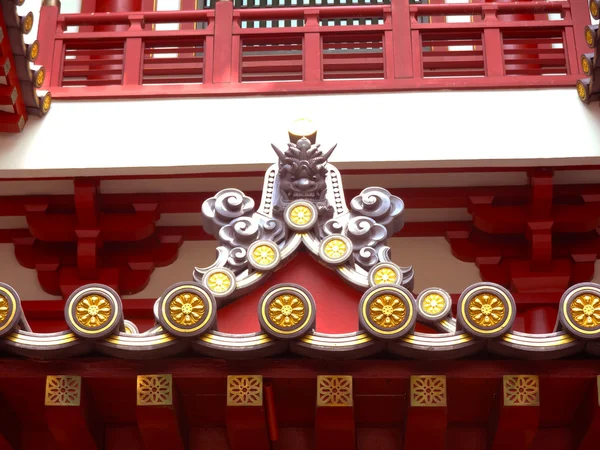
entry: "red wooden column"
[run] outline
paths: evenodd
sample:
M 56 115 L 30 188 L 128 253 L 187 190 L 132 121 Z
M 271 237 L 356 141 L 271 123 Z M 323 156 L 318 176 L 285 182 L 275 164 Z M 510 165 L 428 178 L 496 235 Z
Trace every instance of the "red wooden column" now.
M 446 377 L 442 375 L 421 375 L 411 376 L 410 385 L 410 404 L 406 416 L 404 436 L 404 450 L 444 450 L 446 446 L 447 412 Z
M 317 406 L 315 420 L 315 438 L 317 450 L 352 450 L 356 448 L 356 436 L 354 410 L 352 376 L 345 376 L 329 375 L 317 377 Z
M 519 21 L 535 21 L 535 15 L 530 13 L 531 14 L 512 14 L 500 15 L 498 18 L 499 21 L 506 21 L 510 22 Z M 507 45 L 505 49 L 515 50 L 538 49 L 538 44 L 520 44 L 518 45 Z M 533 64 L 519 64 L 516 66 L 520 69 L 539 69 L 539 65 Z M 540 56 L 534 52 L 529 54 L 525 53 L 519 54 L 520 58 L 536 59 Z M 533 1 L 531 0 L 493 0 L 502 3 L 511 3 Z
M 95 7 L 95 13 L 128 12 L 138 12 L 142 10 L 142 0 L 96 0 Z M 138 52 L 141 52 L 141 38 L 136 38 L 140 42 L 130 43 L 128 39 L 125 45 L 123 59 L 123 80 L 130 84 L 140 84 L 138 83 L 132 83 L 136 76 L 127 75 L 127 66 L 128 58 L 131 67 L 132 58 L 138 58 Z M 123 24 L 118 25 L 99 25 L 94 27 L 94 31 L 99 32 L 106 32 L 127 31 L 131 25 Z M 120 80 L 122 75 L 112 74 L 106 75 L 98 75 L 89 78 L 100 80 Z M 99 59 L 105 60 L 116 59 L 120 59 L 120 55 L 104 55 L 100 56 L 91 57 L 90 60 Z M 95 68 L 107 70 L 112 70 L 119 69 L 119 65 L 94 66 Z M 141 65 L 141 59 L 139 64 Z
M 54 60 L 56 57 L 58 65 L 57 70 L 60 73 L 60 65 L 62 62 L 62 41 L 55 41 L 55 36 L 58 24 L 58 19 L 60 12 L 60 2 L 57 0 L 44 0 L 40 13 L 38 33 L 38 39 L 40 46 L 39 56 L 35 63 L 45 67 L 46 71 L 43 88 L 48 88 L 51 84 L 52 79 L 57 80 L 57 78 L 52 76 L 54 69 Z
M 491 450 L 501 450 L 510 448 L 512 450 L 526 450 L 530 448 L 537 432 L 540 415 L 539 378 L 534 375 L 508 375 L 503 377 L 503 383 L 490 417 L 488 435 Z

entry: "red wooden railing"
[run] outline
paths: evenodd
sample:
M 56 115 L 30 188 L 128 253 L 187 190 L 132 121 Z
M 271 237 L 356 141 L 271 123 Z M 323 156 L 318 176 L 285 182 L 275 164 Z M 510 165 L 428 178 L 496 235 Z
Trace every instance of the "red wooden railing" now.
M 152 97 L 246 94 L 342 92 L 388 90 L 573 86 L 580 75 L 578 55 L 587 51 L 582 32 L 589 19 L 586 2 L 578 1 L 409 5 L 407 0 L 392 0 L 390 5 L 289 8 L 234 9 L 231 2 L 219 1 L 213 10 L 61 15 L 57 7 L 47 5 L 42 9 L 39 37 L 43 49 L 49 49 L 39 57 L 48 70 L 47 86 L 56 98 Z M 471 22 L 450 23 L 445 20 L 457 15 L 470 16 Z M 160 24 L 180 24 L 176 30 L 160 30 Z M 77 32 L 70 31 L 73 26 L 80 27 Z

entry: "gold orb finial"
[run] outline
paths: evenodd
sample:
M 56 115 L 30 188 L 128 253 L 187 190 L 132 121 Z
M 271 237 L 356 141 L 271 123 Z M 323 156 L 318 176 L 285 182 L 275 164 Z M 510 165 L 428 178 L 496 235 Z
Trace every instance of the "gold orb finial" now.
M 292 143 L 296 143 L 300 139 L 304 137 L 308 139 L 313 145 L 316 141 L 316 137 L 317 131 L 316 125 L 309 119 L 305 118 L 299 118 L 292 123 L 288 130 L 289 138 Z

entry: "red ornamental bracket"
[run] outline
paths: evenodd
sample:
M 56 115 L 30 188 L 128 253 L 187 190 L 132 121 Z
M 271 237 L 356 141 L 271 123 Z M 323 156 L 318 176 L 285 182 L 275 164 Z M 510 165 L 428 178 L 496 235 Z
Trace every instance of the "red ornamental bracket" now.
M 600 203 L 595 196 L 566 192 L 556 195 L 552 172 L 537 170 L 530 175 L 529 198 L 519 198 L 495 196 L 470 197 L 468 208 L 473 217 L 472 228 L 446 233 L 454 256 L 463 261 L 477 263 L 482 279 L 503 285 L 517 292 L 539 292 L 562 291 L 572 284 L 590 280 L 593 275 L 594 264 L 600 252 L 600 239 L 596 230 L 600 223 Z
M 183 237 L 157 231 L 156 223 L 160 216 L 156 203 L 142 203 L 127 205 L 118 210 L 109 211 L 102 207 L 102 197 L 98 190 L 97 180 L 75 180 L 75 192 L 72 206 L 56 211 L 43 202 L 26 205 L 26 217 L 30 235 L 14 239 L 16 258 L 22 266 L 36 270 L 42 289 L 51 294 L 66 297 L 75 289 L 83 284 L 95 282 L 109 285 L 122 294 L 131 294 L 141 291 L 148 283 L 154 268 L 171 264 L 177 257 Z

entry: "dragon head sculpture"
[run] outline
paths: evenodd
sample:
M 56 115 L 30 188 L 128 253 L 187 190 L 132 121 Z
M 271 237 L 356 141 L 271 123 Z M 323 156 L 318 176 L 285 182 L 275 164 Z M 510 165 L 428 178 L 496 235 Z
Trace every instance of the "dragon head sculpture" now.
M 279 158 L 279 190 L 281 197 L 281 201 L 284 205 L 296 200 L 309 200 L 316 204 L 325 202 L 327 170 L 325 166 L 328 159 L 334 150 L 335 146 L 325 153 L 321 152 L 319 144 L 312 144 L 307 138 L 302 138 L 296 143 L 289 143 L 287 151 L 283 152 L 274 145 L 271 145 Z

